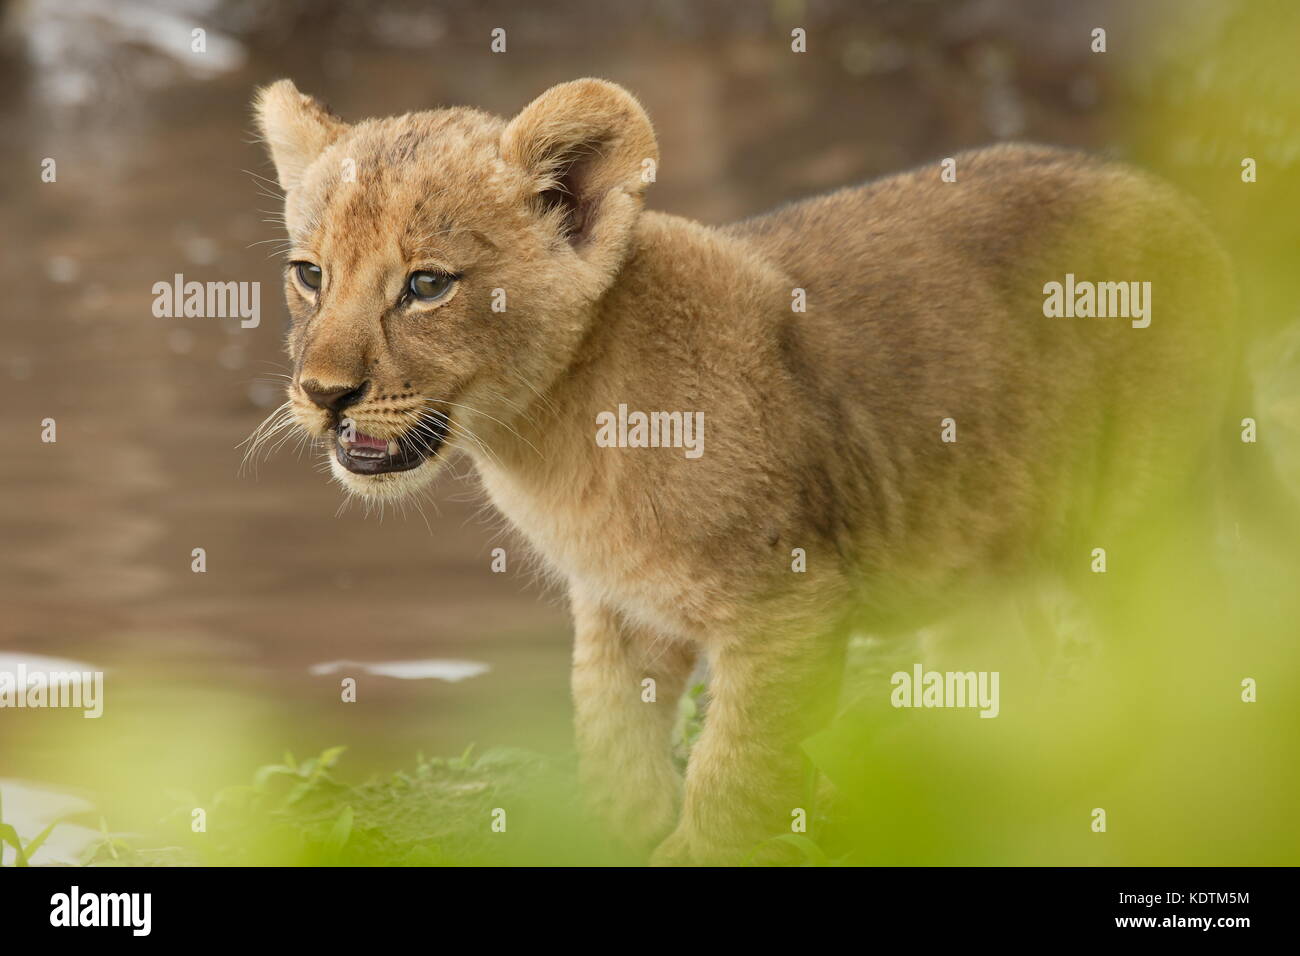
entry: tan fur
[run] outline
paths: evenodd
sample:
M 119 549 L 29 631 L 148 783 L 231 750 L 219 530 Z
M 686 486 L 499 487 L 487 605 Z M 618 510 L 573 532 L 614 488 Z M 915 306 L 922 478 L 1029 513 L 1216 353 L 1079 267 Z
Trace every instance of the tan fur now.
M 1130 520 L 1191 460 L 1220 404 L 1219 375 L 1229 360 L 1217 319 L 1232 309 L 1225 264 L 1204 227 L 1168 189 L 1132 171 L 1052 148 L 1005 146 L 958 156 L 959 182 L 942 183 L 937 165 L 812 200 L 721 229 L 641 209 L 647 160 L 658 161 L 651 123 L 631 94 L 592 78 L 551 88 L 511 121 L 454 108 L 344 126 L 284 80 L 260 92 L 257 116 L 284 185 L 293 257 L 319 263 L 327 276 L 317 305 L 288 277 L 294 409 L 303 428 L 324 435 L 330 417 L 303 399 L 301 384 L 374 388 L 349 414 L 366 433 L 395 437 L 431 403 L 454 421 L 449 450 L 409 473 L 368 479 L 334 468 L 350 491 L 370 498 L 403 495 L 428 482 L 452 448 L 471 456 L 492 501 L 568 584 L 576 627 L 573 686 L 583 771 L 594 805 L 617 832 L 669 863 L 737 859 L 756 840 L 787 827 L 800 787 L 799 743 L 831 713 L 845 636 L 855 622 L 884 629 L 989 574 L 1011 573 L 1043 555 L 1084 563 L 1077 549 Z M 1048 319 L 1042 314 L 1043 284 L 1069 273 L 1097 280 L 1153 280 L 1153 325 L 1139 331 L 1122 319 Z M 706 451 L 694 460 L 675 448 L 598 448 L 595 417 L 624 403 L 631 409 L 703 411 Z M 699 654 L 710 663 L 710 710 L 681 789 L 668 744 L 678 698 Z M 430 310 L 394 307 L 406 274 L 431 262 L 461 277 L 453 297 Z M 940 421 L 957 419 L 959 442 L 940 442 Z M 791 549 L 807 551 L 807 573 L 791 572 Z M 807 313 L 791 312 L 792 289 L 807 290 Z M 493 289 L 506 290 L 507 312 L 490 311 Z M 657 702 L 642 702 L 642 681 L 656 679 Z M 353 160 L 357 182 L 343 182 L 340 170 Z

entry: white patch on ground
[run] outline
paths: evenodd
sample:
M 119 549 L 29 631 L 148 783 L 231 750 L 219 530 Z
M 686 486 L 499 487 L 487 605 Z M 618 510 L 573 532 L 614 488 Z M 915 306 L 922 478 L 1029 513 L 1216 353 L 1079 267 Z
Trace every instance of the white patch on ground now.
M 55 789 L 25 781 L 0 778 L 0 802 L 3 808 L 4 822 L 13 825 L 25 846 L 52 822 L 67 816 L 89 812 L 94 809 L 93 804 L 83 798 Z M 68 823 L 59 823 L 28 862 L 32 865 L 79 865 L 87 851 L 103 834 L 89 827 Z M 17 857 L 16 851 L 6 843 L 0 855 L 3 866 L 15 866 Z
M 308 669 L 313 676 L 321 676 L 358 670 L 371 675 L 410 680 L 435 679 L 454 682 L 482 675 L 490 670 L 489 664 L 474 661 L 453 659 L 426 659 L 408 661 L 362 662 L 346 660 L 332 661 L 314 665 Z
M 8 673 L 18 680 L 18 669 L 20 664 L 24 666 L 26 675 L 30 676 L 37 673 L 46 675 L 48 683 L 52 688 L 61 688 L 66 685 L 79 684 L 92 687 L 85 679 L 88 674 L 102 673 L 102 668 L 82 662 L 37 655 L 9 652 L 0 652 L 0 673 Z

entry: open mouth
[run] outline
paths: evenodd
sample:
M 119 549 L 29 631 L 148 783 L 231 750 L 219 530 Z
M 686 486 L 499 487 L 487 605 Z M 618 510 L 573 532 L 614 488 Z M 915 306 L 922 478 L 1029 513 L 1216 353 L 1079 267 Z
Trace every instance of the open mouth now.
M 339 463 L 350 472 L 362 475 L 376 475 L 411 470 L 436 455 L 448 435 L 445 421 L 427 421 L 394 439 L 385 439 L 354 431 L 350 438 L 345 438 L 343 431 L 335 427 L 335 454 Z

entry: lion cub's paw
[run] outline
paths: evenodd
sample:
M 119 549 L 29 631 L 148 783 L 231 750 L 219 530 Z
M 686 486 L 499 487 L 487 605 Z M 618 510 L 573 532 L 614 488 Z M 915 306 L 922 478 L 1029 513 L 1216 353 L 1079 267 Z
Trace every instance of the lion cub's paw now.
M 650 859 L 650 866 L 735 866 L 751 862 L 752 843 L 722 842 L 708 838 L 691 828 L 679 825 L 655 850 Z
M 655 867 L 707 865 L 704 855 L 695 850 L 691 836 L 685 831 L 679 828 L 661 842 L 651 855 L 649 863 Z
M 587 805 L 600 822 L 605 833 L 618 844 L 638 855 L 646 855 L 676 826 L 680 799 L 680 782 L 675 777 L 669 781 L 637 788 L 625 783 L 621 785 L 587 787 Z

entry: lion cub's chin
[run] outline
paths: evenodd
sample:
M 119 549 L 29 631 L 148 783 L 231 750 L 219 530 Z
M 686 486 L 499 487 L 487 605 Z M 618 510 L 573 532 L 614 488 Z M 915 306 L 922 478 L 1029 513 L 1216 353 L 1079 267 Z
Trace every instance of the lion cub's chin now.
M 371 501 L 383 502 L 394 501 L 411 496 L 432 482 L 441 468 L 442 456 L 435 456 L 408 470 L 372 475 L 357 474 L 346 469 L 332 452 L 328 456 L 333 477 L 351 495 Z

